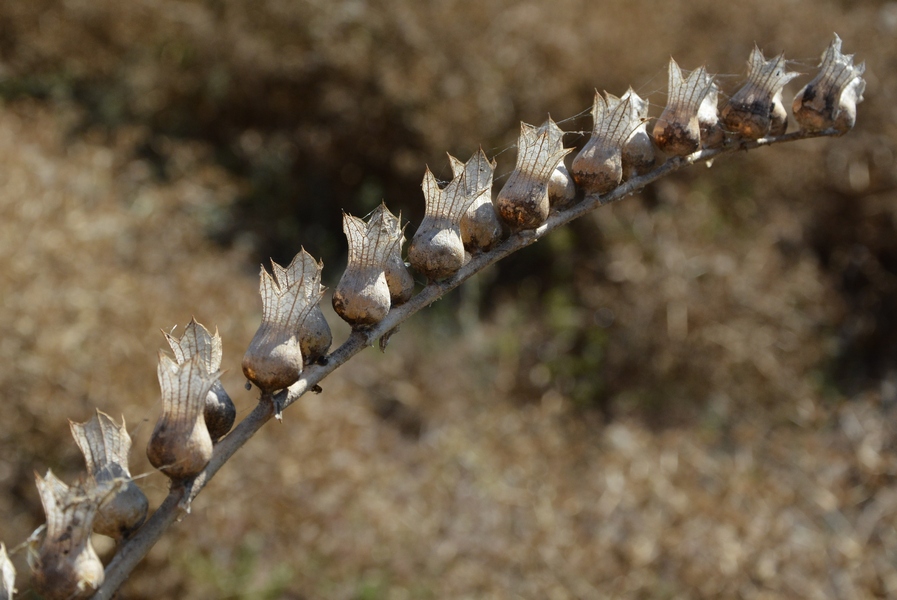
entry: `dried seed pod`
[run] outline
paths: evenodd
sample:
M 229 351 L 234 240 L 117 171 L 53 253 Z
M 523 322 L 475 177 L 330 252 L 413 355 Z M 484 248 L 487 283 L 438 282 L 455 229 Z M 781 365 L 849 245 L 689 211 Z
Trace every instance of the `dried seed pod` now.
M 561 209 L 571 205 L 575 199 L 576 193 L 576 187 L 573 179 L 562 159 L 552 173 L 548 185 L 549 205 Z M 552 152 L 564 152 L 563 139 L 565 134 L 549 115 L 549 119 L 537 129 L 537 135 L 547 131 L 549 143 L 552 148 Z
M 391 248 L 385 267 L 385 274 L 390 293 L 391 306 L 397 306 L 405 303 L 412 297 L 414 289 L 414 280 L 403 259 L 401 253 L 405 242 L 404 229 L 401 225 L 401 213 L 397 216 L 392 214 L 383 202 L 370 215 L 369 222 L 378 222 L 380 227 L 387 231 L 395 241 Z
M 499 215 L 511 228 L 519 230 L 534 229 L 543 224 L 548 218 L 550 207 L 548 192 L 549 182 L 553 173 L 563 159 L 572 149 L 559 150 L 552 143 L 550 132 L 522 122 L 518 143 L 518 151 L 516 167 L 496 198 L 495 206 Z
M 784 85 L 799 74 L 788 72 L 783 54 L 767 61 L 756 45 L 749 56 L 748 64 L 747 83 L 732 96 L 722 112 L 721 118 L 726 128 L 746 139 L 759 139 L 768 135 L 784 133 L 787 126 L 787 114 L 781 101 L 782 90 Z
M 454 178 L 459 178 L 464 174 L 465 195 L 473 198 L 460 222 L 460 229 L 462 241 L 466 250 L 471 253 L 488 251 L 500 240 L 503 229 L 492 201 L 491 195 L 495 162 L 488 159 L 481 147 L 465 164 L 450 156 Z
M 108 493 L 102 498 L 94 524 L 94 531 L 119 540 L 128 536 L 142 525 L 147 515 L 148 499 L 132 479 L 128 467 L 128 457 L 131 447 L 131 439 L 126 429 L 124 419 L 119 426 L 109 415 L 97 410 L 93 418 L 85 423 L 69 422 L 73 436 L 85 459 L 88 474 L 97 489 L 107 489 Z
M 345 271 L 339 282 L 333 295 L 332 304 L 338 315 L 354 327 L 364 327 L 376 324 L 388 314 L 391 306 L 391 296 L 385 273 L 386 265 L 397 241 L 390 229 L 384 227 L 382 221 L 370 219 L 367 224 L 362 219 L 343 213 L 343 229 L 348 241 L 348 263 Z
M 298 332 L 300 347 L 305 364 L 312 364 L 327 354 L 332 343 L 332 333 L 320 306 L 320 300 L 325 290 L 321 283 L 323 263 L 316 261 L 303 247 L 286 268 L 284 268 L 272 261 L 272 268 L 276 282 L 281 290 L 297 288 L 299 294 L 310 307 L 308 314 L 301 323 Z
M 856 118 L 856 105 L 863 100 L 865 81 L 862 76 L 865 71 L 865 63 L 853 65 L 853 55 L 841 54 L 842 39 L 835 33 L 835 38 L 823 53 L 819 72 L 814 79 L 798 92 L 793 102 L 793 113 L 802 130 L 816 133 L 833 127 L 842 134 L 853 128 Z
M 69 600 L 90 597 L 104 580 L 103 566 L 90 542 L 90 536 L 100 499 L 79 483 L 69 487 L 49 471 L 44 478 L 35 472 L 35 480 L 47 519 L 45 536 L 38 551 L 34 580 L 35 588 L 42 596 L 51 600 Z
M 454 275 L 465 263 L 465 251 L 461 235 L 460 222 L 475 197 L 467 193 L 467 173 L 464 169 L 444 188 L 440 188 L 433 173 L 427 167 L 422 185 L 425 199 L 425 215 L 421 224 L 413 237 L 408 250 L 408 258 L 412 267 L 430 280 L 440 280 Z
M 208 373 L 219 373 L 222 357 L 222 346 L 221 339 L 217 332 L 213 335 L 202 325 L 192 319 L 181 338 L 175 338 L 169 333 L 164 334 L 173 352 L 178 363 L 182 363 L 196 355 L 200 356 Z M 228 433 L 234 424 L 236 416 L 236 408 L 220 381 L 216 379 L 206 398 L 204 409 L 204 417 L 211 439 L 215 442 Z
M 262 267 L 260 273 L 260 291 L 263 306 L 262 321 L 242 360 L 242 368 L 245 376 L 264 392 L 269 393 L 288 387 L 297 381 L 304 363 L 300 340 L 307 317 L 317 308 L 323 293 L 319 277 L 319 266 L 301 252 L 286 269 L 272 261 L 274 278 Z M 309 337 L 320 336 L 326 339 L 310 344 L 314 348 L 321 348 L 329 335 L 329 326 L 323 334 L 318 321 Z
M 573 161 L 572 174 L 576 184 L 588 194 L 604 194 L 616 188 L 622 180 L 622 149 L 631 131 L 631 116 L 632 112 L 631 97 L 624 101 L 607 93 L 603 96 L 596 91 L 592 109 L 593 125 L 592 136 Z
M 725 130 L 719 119 L 718 102 L 719 89 L 715 82 L 711 81 L 710 88 L 700 106 L 698 112 L 698 118 L 700 133 L 701 147 L 707 149 L 718 148 L 722 146 L 725 141 Z
M 627 179 L 647 173 L 656 166 L 656 154 L 654 145 L 647 131 L 647 121 L 649 104 L 647 100 L 642 98 L 630 87 L 621 100 L 628 100 L 630 104 L 629 126 L 630 132 L 622 148 L 622 162 L 623 178 Z
M 193 477 L 205 468 L 212 456 L 213 445 L 203 415 L 207 395 L 218 374 L 209 374 L 201 357 L 197 355 L 179 364 L 160 352 L 157 372 L 162 396 L 162 414 L 154 429 L 147 447 L 147 456 L 151 464 L 175 481 Z
M 15 569 L 8 555 L 4 544 L 0 541 L 0 600 L 11 600 L 15 592 Z
M 701 142 L 698 112 L 713 83 L 703 66 L 691 72 L 688 78 L 683 78 L 682 71 L 676 62 L 671 58 L 669 66 L 668 101 L 664 110 L 653 127 L 653 135 L 656 146 L 668 155 L 685 156 L 698 150 Z

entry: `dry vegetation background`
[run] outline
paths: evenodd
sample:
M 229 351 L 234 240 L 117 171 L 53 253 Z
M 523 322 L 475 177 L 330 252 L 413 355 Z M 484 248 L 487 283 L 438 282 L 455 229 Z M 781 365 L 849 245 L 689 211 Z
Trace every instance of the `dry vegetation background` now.
M 167 479 L 151 470 L 142 452 L 160 408 L 154 363 L 164 330 L 195 318 L 223 334 L 225 385 L 244 415 L 255 403 L 240 377 L 240 358 L 258 323 L 257 264 L 268 256 L 287 261 L 302 245 L 325 260 L 325 277 L 333 286 L 344 263 L 340 210 L 364 213 L 382 198 L 417 223 L 424 207 L 418 185 L 426 163 L 447 177 L 446 149 L 464 160 L 481 144 L 510 171 L 518 119 L 534 123 L 581 114 L 596 87 L 620 94 L 631 84 L 661 109 L 669 55 L 690 69 L 705 62 L 731 93 L 754 41 L 770 55 L 784 50 L 798 72 L 811 73 L 834 30 L 868 67 L 866 101 L 849 136 L 767 148 L 675 176 L 544 239 L 405 325 L 384 356 L 371 349 L 324 381 L 324 394 L 305 398 L 232 459 L 123 588 L 124 598 L 766 598 L 897 598 L 897 304 L 897 2 L 684 2 L 320 1 L 8 0 L 0 4 L 0 403 L 0 540 L 13 547 L 44 521 L 32 474 L 48 468 L 70 481 L 83 469 L 66 420 L 86 421 L 95 407 L 126 418 L 135 440 L 131 469 L 155 503 L 166 494 Z M 22 554 L 18 555 L 20 598 L 34 598 Z M 590 126 L 581 118 L 563 124 L 567 130 Z M 330 312 L 339 340 L 347 331 Z M 806 77 L 785 88 L 791 98 Z

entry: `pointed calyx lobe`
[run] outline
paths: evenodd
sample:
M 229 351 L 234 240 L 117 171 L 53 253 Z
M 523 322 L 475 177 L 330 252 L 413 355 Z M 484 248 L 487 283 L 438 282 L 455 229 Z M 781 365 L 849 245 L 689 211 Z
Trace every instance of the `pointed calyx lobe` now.
M 405 242 L 404 228 L 401 224 L 401 211 L 397 217 L 382 203 L 371 212 L 369 219 L 369 225 L 386 232 L 393 241 L 385 264 L 385 275 L 390 294 L 391 306 L 397 306 L 403 304 L 409 300 L 413 294 L 414 288 L 414 280 L 402 257 L 402 250 Z
M 333 306 L 338 315 L 353 326 L 362 328 L 374 325 L 382 320 L 389 312 L 391 305 L 391 295 L 386 276 L 387 265 L 396 245 L 400 243 L 402 236 L 397 237 L 394 227 L 385 219 L 371 217 L 366 224 L 362 219 L 343 213 L 343 229 L 348 241 L 348 265 L 335 290 L 332 301 Z
M 472 199 L 460 223 L 461 238 L 466 250 L 471 253 L 488 251 L 501 239 L 503 228 L 492 202 L 492 187 L 494 171 L 497 163 L 489 160 L 481 147 L 465 164 L 450 155 L 454 179 L 464 176 L 464 192 L 467 197 Z
M 673 156 L 685 156 L 698 150 L 701 143 L 701 133 L 698 115 L 700 108 L 706 97 L 712 90 L 713 81 L 703 66 L 691 72 L 685 79 L 679 66 L 671 57 L 668 72 L 668 98 L 667 105 L 655 124 L 653 131 L 653 136 L 657 147 L 667 154 Z
M 729 100 L 722 112 L 722 121 L 727 129 L 744 138 L 753 140 L 772 135 L 783 135 L 787 127 L 787 113 L 781 101 L 782 91 L 785 84 L 799 74 L 787 71 L 783 54 L 767 61 L 756 45 L 749 56 L 747 82 Z
M 654 144 L 647 132 L 647 125 L 649 104 L 647 100 L 642 98 L 630 87 L 621 99 L 629 102 L 630 107 L 629 124 L 629 134 L 622 148 L 622 163 L 623 179 L 627 179 L 644 174 L 653 169 L 657 162 Z
M 272 261 L 273 277 L 262 267 L 260 271 L 260 291 L 263 306 L 262 321 L 242 361 L 243 374 L 267 394 L 288 387 L 297 381 L 303 367 L 302 339 L 306 342 L 307 352 L 323 354 L 329 346 L 331 339 L 329 327 L 321 314 L 318 319 L 319 303 L 324 291 L 320 282 L 321 265 L 303 250 L 293 260 L 286 269 Z
M 592 108 L 593 126 L 592 135 L 582 150 L 573 160 L 571 171 L 576 184 L 588 194 L 604 194 L 616 188 L 622 180 L 623 173 L 622 162 L 623 147 L 633 129 L 632 96 L 627 97 L 623 100 L 606 92 L 603 96 L 596 91 Z
M 513 230 L 524 230 L 537 228 L 547 220 L 550 208 L 548 192 L 550 178 L 563 159 L 572 149 L 558 149 L 552 133 L 549 129 L 541 129 L 522 122 L 518 143 L 518 151 L 516 167 L 499 193 L 495 203 L 498 214 Z
M 219 373 L 222 357 L 222 342 L 217 330 L 214 335 L 193 318 L 180 338 L 176 338 L 170 333 L 164 333 L 178 363 L 182 363 L 194 356 L 199 356 L 209 373 Z M 216 379 L 205 400 L 204 416 L 211 438 L 215 442 L 228 433 L 233 425 L 236 417 L 236 408 L 220 381 Z
M 108 415 L 98 410 L 90 421 L 83 423 L 69 422 L 73 436 L 84 457 L 89 476 L 93 485 L 101 496 L 101 501 L 94 526 L 96 532 L 118 539 L 126 537 L 142 525 L 148 510 L 148 500 L 132 479 L 128 467 L 128 457 L 131 447 L 131 439 L 126 429 L 124 419 L 120 426 Z
M 552 173 L 549 180 L 548 188 L 549 206 L 560 209 L 568 207 L 574 202 L 576 195 L 576 187 L 573 179 L 562 159 Z M 550 145 L 553 153 L 564 152 L 563 138 L 566 133 L 557 124 L 550 116 L 537 130 L 538 135 L 547 132 Z
M 834 39 L 824 52 L 816 77 L 800 90 L 794 99 L 792 108 L 796 119 L 803 131 L 817 132 L 832 128 L 843 134 L 853 128 L 856 118 L 856 105 L 863 100 L 865 63 L 854 65 L 852 55 L 846 55 L 841 52 L 842 41 L 836 33 Z

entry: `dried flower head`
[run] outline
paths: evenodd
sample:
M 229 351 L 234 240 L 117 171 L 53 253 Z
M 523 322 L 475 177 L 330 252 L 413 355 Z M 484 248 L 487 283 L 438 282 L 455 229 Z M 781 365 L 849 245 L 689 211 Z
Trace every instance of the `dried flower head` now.
M 93 418 L 85 423 L 69 422 L 73 436 L 84 457 L 88 473 L 96 488 L 108 490 L 101 501 L 94 526 L 96 532 L 118 539 L 126 537 L 141 526 L 147 515 L 148 499 L 132 479 L 128 467 L 128 457 L 131 447 L 131 439 L 126 429 L 124 419 L 119 426 L 109 415 L 97 410 Z
M 698 114 L 701 106 L 712 87 L 713 81 L 703 66 L 691 72 L 687 78 L 683 78 L 682 71 L 675 60 L 670 58 L 668 74 L 668 98 L 667 105 L 655 124 L 653 131 L 653 136 L 657 147 L 667 154 L 675 156 L 684 156 L 696 151 L 700 146 L 701 141 Z
M 321 347 L 329 347 L 330 335 L 322 314 L 320 319 L 311 320 L 309 329 L 304 329 L 308 317 L 316 311 L 324 290 L 320 284 L 320 265 L 303 250 L 293 260 L 286 269 L 272 261 L 273 277 L 262 266 L 260 272 L 260 292 L 263 306 L 262 321 L 242 359 L 242 368 L 245 376 L 264 392 L 269 393 L 288 387 L 297 381 L 302 370 L 304 362 L 301 339 L 305 335 L 309 351 L 321 352 Z
M 576 198 L 576 187 L 574 181 L 562 159 L 552 173 L 549 181 L 548 190 L 549 203 L 551 207 L 564 208 L 570 206 Z M 553 153 L 564 151 L 563 138 L 565 133 L 554 121 L 550 116 L 537 130 L 537 135 L 548 131 L 548 137 Z
M 603 96 L 596 91 L 592 108 L 593 126 L 592 134 L 589 140 L 573 161 L 571 171 L 576 184 L 588 194 L 604 194 L 616 188 L 622 180 L 623 173 L 622 162 L 623 146 L 632 131 L 632 100 L 631 96 L 623 100 L 606 92 Z
M 846 55 L 841 52 L 842 41 L 836 33 L 834 39 L 823 53 L 819 72 L 814 79 L 798 92 L 793 102 L 794 116 L 804 131 L 817 132 L 832 128 L 843 134 L 853 128 L 856 118 L 856 105 L 863 100 L 865 63 L 853 65 L 853 55 Z
M 47 520 L 45 536 L 40 546 L 35 566 L 35 587 L 40 594 L 51 600 L 64 600 L 86 598 L 92 595 L 104 580 L 103 566 L 91 544 L 90 537 L 99 504 L 99 497 L 80 483 L 69 487 L 49 471 L 44 478 L 35 472 L 35 480 Z
M 11 600 L 15 592 L 15 569 L 8 555 L 4 544 L 0 541 L 0 600 Z
M 414 280 L 402 257 L 402 249 L 405 243 L 404 228 L 401 224 L 401 211 L 397 217 L 386 206 L 382 201 L 372 212 L 369 218 L 369 222 L 375 222 L 384 230 L 390 232 L 391 237 L 395 240 L 391 247 L 385 268 L 385 274 L 390 293 L 391 306 L 397 306 L 403 304 L 412 297 L 414 289 Z
M 454 178 L 464 177 L 465 194 L 469 197 L 473 197 L 460 223 L 461 238 L 466 250 L 471 253 L 488 251 L 501 239 L 503 228 L 492 202 L 492 187 L 494 171 L 497 163 L 488 159 L 481 147 L 465 164 L 450 156 Z
M 333 307 L 339 316 L 355 327 L 366 327 L 376 324 L 388 314 L 391 306 L 391 295 L 385 272 L 393 248 L 399 241 L 395 236 L 394 229 L 385 224 L 382 219 L 370 219 L 366 224 L 362 219 L 343 213 L 343 229 L 348 241 L 348 263 L 346 269 L 337 286 L 332 299 Z
M 573 149 L 558 149 L 549 129 L 538 128 L 526 123 L 521 123 L 521 129 L 518 141 L 518 152 L 516 166 L 496 198 L 495 207 L 500 217 L 512 228 L 518 230 L 535 229 L 544 223 L 548 218 L 550 207 L 548 192 L 549 182 L 555 170 L 564 158 Z
M 710 88 L 700 106 L 698 113 L 698 118 L 700 133 L 701 147 L 707 149 L 722 147 L 725 141 L 725 129 L 719 118 L 718 102 L 719 88 L 715 82 L 711 81 Z
M 729 100 L 722 112 L 722 121 L 727 129 L 747 139 L 757 139 L 770 135 L 782 135 L 787 127 L 787 114 L 781 100 L 783 86 L 799 74 L 786 71 L 786 62 L 783 54 L 767 61 L 756 45 L 749 56 L 747 82 Z
M 154 429 L 147 447 L 147 455 L 151 464 L 175 481 L 193 477 L 205 468 L 211 458 L 213 446 L 203 415 L 207 395 L 218 375 L 208 373 L 204 362 L 198 354 L 180 364 L 160 352 L 157 372 L 161 389 L 162 413 Z
M 209 373 L 219 373 L 222 357 L 222 343 L 217 331 L 213 335 L 201 324 L 192 319 L 179 339 L 168 333 L 164 334 L 178 363 L 182 363 L 194 356 L 199 356 Z M 216 442 L 230 431 L 236 417 L 236 408 L 220 381 L 216 380 L 207 396 L 204 411 L 204 418 L 212 440 Z
M 318 261 L 302 248 L 286 268 L 272 261 L 272 269 L 276 283 L 281 290 L 296 290 L 299 295 L 311 307 L 299 326 L 298 335 L 301 350 L 305 365 L 314 363 L 326 355 L 332 343 L 332 333 L 320 306 L 320 302 L 325 290 L 321 283 L 323 263 Z
M 629 123 L 628 128 L 630 132 L 622 148 L 622 162 L 623 178 L 627 179 L 647 173 L 656 165 L 656 154 L 654 145 L 647 131 L 647 121 L 649 105 L 648 101 L 642 98 L 630 87 L 620 100 L 629 101 L 630 106 Z
M 460 229 L 461 220 L 471 203 L 478 194 L 468 194 L 467 170 L 463 169 L 457 171 L 455 177 L 442 189 L 432 172 L 427 167 L 422 184 L 425 200 L 425 215 L 410 244 L 408 252 L 409 262 L 414 269 L 431 280 L 440 280 L 454 275 L 465 263 L 465 252 Z M 449 156 L 451 162 L 460 162 L 453 157 Z

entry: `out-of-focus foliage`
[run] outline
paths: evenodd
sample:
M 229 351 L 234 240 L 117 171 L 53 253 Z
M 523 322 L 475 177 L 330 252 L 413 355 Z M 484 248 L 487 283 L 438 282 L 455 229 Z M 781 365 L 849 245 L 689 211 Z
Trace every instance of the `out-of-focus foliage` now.
M 240 360 L 258 324 L 257 263 L 271 254 L 284 264 L 303 246 L 325 261 L 324 279 L 332 286 L 340 276 L 340 209 L 363 215 L 383 199 L 417 226 L 424 209 L 419 180 L 427 162 L 443 180 L 451 175 L 444 152 L 467 157 L 481 144 L 498 159 L 496 192 L 513 166 L 518 118 L 534 123 L 580 114 L 598 87 L 619 95 L 631 84 L 660 114 L 670 54 L 686 69 L 705 64 L 732 94 L 755 41 L 769 57 L 782 51 L 805 76 L 786 86 L 786 101 L 808 80 L 834 30 L 869 69 L 856 129 L 844 137 L 765 149 L 684 173 L 547 237 L 402 328 L 384 355 L 365 353 L 324 382 L 324 394 L 305 398 L 237 455 L 193 505 L 193 513 L 162 540 L 122 591 L 127 598 L 222 596 L 292 598 L 543 597 L 856 597 L 897 595 L 897 503 L 889 483 L 897 472 L 893 407 L 897 401 L 897 230 L 897 103 L 897 4 L 890 2 L 544 2 L 142 2 L 14 0 L 0 4 L 0 351 L 4 417 L 0 422 L 0 538 L 12 548 L 43 520 L 31 472 L 50 468 L 70 483 L 83 467 L 66 420 L 85 421 L 95 408 L 126 417 L 137 448 L 144 447 L 160 407 L 154 364 L 164 329 L 196 319 L 220 330 L 224 344 L 224 382 L 242 417 L 254 401 L 241 387 Z M 167 489 L 164 475 L 139 480 L 154 506 Z M 133 452 L 132 474 L 153 472 L 141 452 Z M 30 588 L 22 554 L 17 554 L 20 591 Z M 337 341 L 346 334 L 338 318 L 326 308 Z M 583 118 L 561 123 L 567 130 L 590 127 Z

